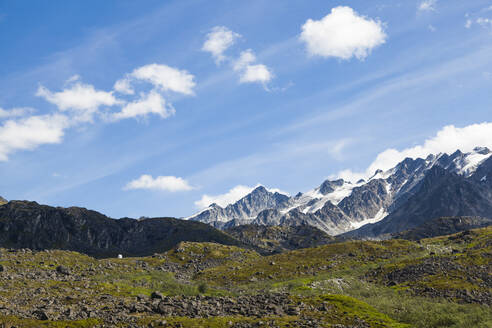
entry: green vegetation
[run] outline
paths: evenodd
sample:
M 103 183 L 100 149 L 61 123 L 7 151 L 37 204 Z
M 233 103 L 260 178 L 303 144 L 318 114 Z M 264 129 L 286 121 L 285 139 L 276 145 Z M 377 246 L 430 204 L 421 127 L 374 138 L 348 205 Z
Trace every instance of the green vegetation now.
M 239 312 L 235 315 L 190 317 L 161 315 L 150 309 L 129 311 L 136 326 L 228 327 L 240 322 L 263 327 L 297 327 L 301 320 L 313 320 L 323 327 L 339 324 L 348 326 L 363 323 L 369 327 L 423 327 L 427 328 L 450 327 L 492 327 L 492 293 L 490 273 L 492 269 L 492 227 L 414 242 L 403 240 L 348 242 L 286 252 L 269 256 L 261 256 L 252 250 L 210 243 L 183 242 L 168 252 L 148 257 L 98 260 L 75 252 L 61 251 L 34 252 L 24 250 L 12 252 L 2 249 L 0 263 L 4 270 L 0 275 L 0 312 L 16 300 L 20 313 L 27 313 L 50 296 L 63 306 L 68 307 L 84 302 L 98 310 L 104 307 L 109 298 L 116 304 L 130 308 L 137 298 L 149 297 L 157 291 L 162 297 L 173 296 L 213 298 L 221 296 L 234 299 L 246 295 L 288 295 L 293 307 L 300 305 L 298 313 L 255 317 L 247 317 Z M 39 320 L 24 316 L 10 315 L 0 315 L 0 322 L 5 326 L 28 327 L 90 327 L 100 325 L 104 320 L 96 316 L 78 320 Z M 65 266 L 71 274 L 66 275 L 56 271 L 59 266 Z
M 102 324 L 101 320 L 92 318 L 83 320 L 67 321 L 52 321 L 44 320 L 26 319 L 22 319 L 11 316 L 7 316 L 5 317 L 0 317 L 0 323 L 5 327 L 33 328 L 81 328 L 96 327 Z

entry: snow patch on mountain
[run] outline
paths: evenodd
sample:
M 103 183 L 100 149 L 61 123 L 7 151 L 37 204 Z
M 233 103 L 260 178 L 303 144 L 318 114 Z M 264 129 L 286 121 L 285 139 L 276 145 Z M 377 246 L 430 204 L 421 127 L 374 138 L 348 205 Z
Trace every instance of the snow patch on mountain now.
M 472 175 L 480 165 L 492 155 L 492 153 L 485 154 L 477 153 L 471 153 L 465 157 L 462 163 L 461 172 L 463 175 L 468 176 Z
M 368 180 L 360 180 L 355 184 L 342 179 L 325 181 L 318 187 L 304 193 L 298 193 L 294 198 L 278 189 L 268 188 L 258 185 L 238 200 L 222 207 L 216 204 L 212 204 L 189 218 L 190 219 L 208 223 L 220 228 L 249 223 L 269 225 L 294 225 L 307 224 L 316 226 L 328 233 L 334 235 L 357 229 L 367 224 L 378 222 L 397 209 L 409 199 L 418 189 L 421 181 L 432 168 L 436 166 L 442 167 L 448 171 L 462 175 L 467 178 L 472 176 L 474 172 L 480 172 L 481 181 L 487 181 L 487 176 L 482 176 L 482 164 L 491 157 L 492 153 L 488 148 L 475 148 L 472 152 L 464 153 L 458 150 L 452 154 L 440 153 L 436 155 L 428 155 L 425 159 L 419 158 L 406 158 L 394 167 L 385 171 L 377 170 Z
M 381 208 L 376 215 L 372 218 L 368 219 L 358 222 L 351 222 L 351 226 L 353 229 L 357 229 L 367 224 L 371 224 L 376 223 L 380 221 L 385 218 L 388 214 L 388 212 L 383 208 Z

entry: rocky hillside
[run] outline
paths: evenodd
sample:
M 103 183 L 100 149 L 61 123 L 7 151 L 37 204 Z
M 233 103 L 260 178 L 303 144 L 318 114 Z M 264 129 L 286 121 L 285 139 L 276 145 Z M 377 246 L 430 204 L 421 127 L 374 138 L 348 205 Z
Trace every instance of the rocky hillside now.
M 8 201 L 4 198 L 0 196 L 0 205 L 6 204 Z
M 204 223 L 168 218 L 152 218 L 139 220 L 126 218 L 116 220 L 94 211 L 76 207 L 65 208 L 40 205 L 35 202 L 21 201 L 12 201 L 0 207 L 0 246 L 12 248 L 49 249 L 60 249 L 76 251 L 98 257 L 108 257 L 120 254 L 127 256 L 142 256 L 165 251 L 170 249 L 182 241 L 211 241 L 229 245 L 239 245 L 238 241 L 226 234 Z
M 315 227 L 307 225 L 299 226 L 275 226 L 253 225 L 243 225 L 226 229 L 225 232 L 239 240 L 243 243 L 252 247 L 262 254 L 268 254 L 279 253 L 285 251 L 319 246 L 334 242 L 334 238 Z
M 374 238 L 385 234 L 399 232 L 414 228 L 430 220 L 445 216 L 473 216 L 492 217 L 492 153 L 488 148 L 478 147 L 471 152 L 465 154 L 459 150 L 450 155 L 444 154 L 430 155 L 426 158 L 406 159 L 387 171 L 377 170 L 371 178 L 353 183 L 342 180 L 325 181 L 318 187 L 306 193 L 299 193 L 292 197 L 270 192 L 264 187 L 258 188 L 237 202 L 222 209 L 215 204 L 188 219 L 207 223 L 222 229 L 244 224 L 271 225 L 311 225 L 331 235 L 338 235 L 354 231 L 348 234 L 353 237 Z
M 228 327 L 239 328 L 262 327 L 328 327 L 399 328 L 420 327 L 433 328 L 492 327 L 492 283 L 491 276 L 492 228 L 485 228 L 443 237 L 415 241 L 397 240 L 336 243 L 265 256 L 248 249 L 211 243 L 182 242 L 171 250 L 146 257 L 97 259 L 74 252 L 57 250 L 39 251 L 28 249 L 0 249 L 0 327 L 129 327 L 139 328 L 158 327 Z
M 410 240 L 418 240 L 426 238 L 449 235 L 468 230 L 490 226 L 492 225 L 492 219 L 477 217 L 445 217 L 432 220 L 421 225 L 416 228 L 396 234 L 394 238 L 398 238 Z
M 228 205 L 227 207 L 223 208 L 216 204 L 212 204 L 206 209 L 189 219 L 193 221 L 198 221 L 211 224 L 212 225 L 219 228 L 224 228 L 250 222 L 263 210 L 269 208 L 281 208 L 285 206 L 289 200 L 289 196 L 276 192 L 272 192 L 268 190 L 263 186 L 259 186 L 250 193 L 233 204 Z
M 412 194 L 406 202 L 402 204 L 382 220 L 376 223 L 367 225 L 344 235 L 349 237 L 366 238 L 378 237 L 411 229 L 418 227 L 436 218 L 447 216 L 476 216 L 488 218 L 492 218 L 492 189 L 489 184 L 475 180 L 474 176 L 467 178 L 439 166 L 435 166 L 427 172 L 424 178 L 412 189 Z M 492 172 L 488 173 L 492 178 Z

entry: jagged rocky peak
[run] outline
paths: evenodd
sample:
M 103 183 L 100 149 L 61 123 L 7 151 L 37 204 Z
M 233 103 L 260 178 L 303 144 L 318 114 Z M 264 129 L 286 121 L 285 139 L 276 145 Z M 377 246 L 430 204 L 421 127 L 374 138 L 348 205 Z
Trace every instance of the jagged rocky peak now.
M 448 169 L 462 175 L 469 176 L 473 174 L 480 165 L 484 162 L 492 155 L 489 149 L 485 147 L 475 147 L 472 152 L 464 153 L 458 150 L 450 156 L 447 163 L 443 163 L 440 158 L 439 164 Z
M 234 203 L 230 204 L 223 208 L 216 204 L 212 204 L 204 210 L 188 218 L 190 220 L 198 221 L 212 224 L 217 227 L 225 227 L 227 222 L 231 221 L 230 225 L 243 224 L 255 219 L 258 214 L 265 209 L 276 208 L 281 208 L 286 206 L 291 197 L 276 191 L 269 191 L 266 187 L 259 185 L 249 193 Z
M 262 185 L 260 185 L 256 187 L 251 193 L 253 194 L 258 193 L 256 194 L 261 193 L 266 193 L 270 192 Z
M 464 155 L 464 154 L 461 150 L 457 149 L 454 153 L 451 154 L 451 157 L 456 158 L 454 157 L 458 157 Z
M 8 201 L 4 198 L 1 196 L 0 197 L 0 205 L 2 205 L 8 203 Z
M 380 169 L 377 169 L 373 175 L 369 180 L 375 179 L 381 177 L 384 173 L 384 171 Z
M 280 193 L 276 191 L 269 191 L 265 186 L 259 185 L 251 192 L 238 201 L 241 203 L 259 201 L 269 203 L 277 203 L 288 202 L 289 196 Z M 234 204 L 230 204 L 228 206 L 234 206 Z
M 426 160 L 419 158 L 415 159 L 408 157 L 401 161 L 403 162 L 398 163 L 396 167 L 395 166 L 396 171 L 402 171 L 406 173 L 411 172 L 417 169 L 426 163 Z
M 483 155 L 487 155 L 491 154 L 491 150 L 489 148 L 485 147 L 475 147 L 473 150 L 475 153 Z
M 333 192 L 338 188 L 336 187 L 340 187 L 346 182 L 342 179 L 339 179 L 337 180 L 326 180 L 321 184 L 319 188 L 319 192 L 323 195 L 325 195 Z
M 392 168 L 385 170 L 376 170 L 373 176 L 365 180 L 361 179 L 356 183 L 347 182 L 342 179 L 325 181 L 317 187 L 304 193 L 299 193 L 292 197 L 278 193 L 261 186 L 257 187 L 238 201 L 223 208 L 214 205 L 195 215 L 190 219 L 208 223 L 220 228 L 247 223 L 263 225 L 293 225 L 306 224 L 315 226 L 329 234 L 335 235 L 355 229 L 369 223 L 375 224 L 406 204 L 413 198 L 427 190 L 431 190 L 437 182 L 463 179 L 460 183 L 479 183 L 482 189 L 492 185 L 492 153 L 487 147 L 476 147 L 473 151 L 465 152 L 458 150 L 450 154 L 442 153 L 430 155 L 425 158 L 406 158 Z M 448 200 L 437 198 L 436 202 L 449 204 Z M 426 211 L 436 207 L 431 201 Z M 484 190 L 483 195 L 492 194 Z M 447 207 L 443 206 L 438 211 L 442 211 Z M 431 218 L 437 214 L 432 212 Z
M 222 209 L 222 207 L 216 203 L 213 203 L 209 205 L 208 208 L 211 208 Z

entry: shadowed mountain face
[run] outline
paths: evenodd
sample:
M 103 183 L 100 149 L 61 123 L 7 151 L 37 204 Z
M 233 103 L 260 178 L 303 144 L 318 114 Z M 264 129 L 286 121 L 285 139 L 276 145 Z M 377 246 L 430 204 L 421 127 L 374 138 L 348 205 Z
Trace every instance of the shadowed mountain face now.
M 376 223 L 366 225 L 356 230 L 344 234 L 345 237 L 364 238 L 370 238 L 400 232 L 418 227 L 434 219 L 441 217 L 472 216 L 492 218 L 492 190 L 486 182 L 472 178 L 467 178 L 449 171 L 439 166 L 435 166 L 427 172 L 424 179 L 415 187 L 411 197 L 403 204 L 382 220 Z
M 264 254 L 279 253 L 284 251 L 319 246 L 334 242 L 335 239 L 324 232 L 315 227 L 307 225 L 297 226 L 275 226 L 253 225 L 241 225 L 224 230 L 229 234 L 247 245 L 251 246 L 259 252 Z
M 313 190 L 290 197 L 269 191 L 261 186 L 235 203 L 223 208 L 215 204 L 188 219 L 208 223 L 218 228 L 227 229 L 238 225 L 251 224 L 270 226 L 286 225 L 291 226 L 311 225 L 331 235 L 340 235 L 345 237 L 372 238 L 412 229 L 433 219 L 446 216 L 478 216 L 492 218 L 492 151 L 483 147 L 476 147 L 472 152 L 464 153 L 459 150 L 449 155 L 443 153 L 422 158 L 407 158 L 387 171 L 377 170 L 371 178 L 353 183 L 342 180 L 326 181 Z
M 96 257 L 113 257 L 120 253 L 126 256 L 143 256 L 168 250 L 183 241 L 215 242 L 228 245 L 239 245 L 238 241 L 224 233 L 208 225 L 199 222 L 187 221 L 170 218 L 154 218 L 139 220 L 125 218 L 117 220 L 109 218 L 98 212 L 76 207 L 64 208 L 40 205 L 35 202 L 19 201 L 12 201 L 0 207 L 0 243 L 1 247 L 40 249 L 60 249 L 77 251 Z
M 492 225 L 492 219 L 488 218 L 472 217 L 444 217 L 429 221 L 413 229 L 396 234 L 394 238 L 398 238 L 410 240 L 419 240 L 432 237 L 449 235 L 468 230 L 485 227 Z

